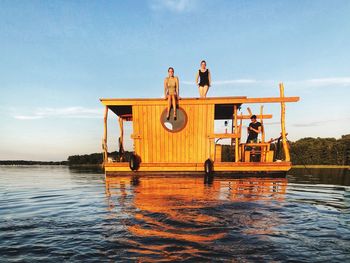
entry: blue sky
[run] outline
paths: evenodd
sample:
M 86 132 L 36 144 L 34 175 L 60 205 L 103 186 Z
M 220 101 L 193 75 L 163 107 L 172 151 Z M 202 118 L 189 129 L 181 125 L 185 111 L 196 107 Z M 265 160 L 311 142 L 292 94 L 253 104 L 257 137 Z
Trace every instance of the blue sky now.
M 99 152 L 103 130 L 103 108 L 99 101 L 100 97 L 161 97 L 163 93 L 162 83 L 169 66 L 173 66 L 180 79 L 180 90 L 182 97 L 197 97 L 198 92 L 194 83 L 195 74 L 201 60 L 206 58 L 214 82 L 207 96 L 278 96 L 278 83 L 284 81 L 287 96 L 301 96 L 301 102 L 287 105 L 287 128 L 289 139 L 294 140 L 304 137 L 339 137 L 350 132 L 350 51 L 350 1 L 219 1 L 173 0 L 119 1 L 2 1 L 0 3 L 0 121 L 0 159 L 65 160 L 68 155 Z M 267 137 L 277 137 L 279 133 L 278 118 L 279 106 L 265 104 L 265 112 L 274 114 L 274 119 L 266 122 Z M 116 140 L 118 132 L 116 119 L 110 118 L 110 149 L 116 148 Z

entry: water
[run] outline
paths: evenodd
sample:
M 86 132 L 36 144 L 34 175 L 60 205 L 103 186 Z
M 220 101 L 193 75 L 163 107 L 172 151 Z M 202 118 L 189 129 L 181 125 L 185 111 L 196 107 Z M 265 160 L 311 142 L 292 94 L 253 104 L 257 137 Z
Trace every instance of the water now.
M 77 261 L 90 262 L 152 262 L 156 261 L 247 262 L 279 262 L 292 261 L 323 262 L 350 262 L 350 183 L 348 170 L 330 172 L 328 177 L 318 173 L 311 175 L 312 171 L 298 170 L 291 171 L 287 179 L 215 179 L 211 185 L 203 184 L 203 178 L 159 177 L 145 177 L 138 180 L 130 177 L 114 178 L 106 181 L 99 171 L 76 169 L 65 167 L 47 166 L 7 167 L 0 168 L 0 262 L 73 262 Z

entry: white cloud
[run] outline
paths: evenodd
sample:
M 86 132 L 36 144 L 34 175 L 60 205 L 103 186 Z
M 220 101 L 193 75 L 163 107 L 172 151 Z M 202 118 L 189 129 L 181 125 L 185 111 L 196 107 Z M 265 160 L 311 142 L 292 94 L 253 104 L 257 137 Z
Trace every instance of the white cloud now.
M 179 13 L 191 10 L 194 6 L 196 1 L 194 0 L 150 0 L 149 3 L 150 8 L 155 11 L 160 10 L 166 9 L 175 12 L 179 12 Z
M 307 81 L 309 83 L 313 85 L 319 86 L 330 85 L 350 85 L 350 77 L 344 77 L 340 78 L 325 78 L 311 79 Z
M 55 108 L 37 108 L 32 114 L 28 115 L 14 115 L 14 118 L 21 120 L 30 120 L 48 118 L 52 117 L 59 118 L 100 118 L 102 113 L 101 114 L 101 109 L 93 109 L 76 106 L 77 107 Z
M 312 127 L 319 126 L 323 125 L 327 123 L 334 123 L 336 124 L 342 121 L 349 121 L 350 119 L 350 117 L 348 116 L 344 116 L 343 118 L 339 119 L 332 119 L 316 121 L 305 122 L 303 123 L 294 123 L 293 126 L 296 127 Z
M 33 115 L 34 116 L 19 115 L 15 115 L 14 118 L 21 120 L 28 120 L 41 119 L 42 117 L 43 116 L 39 116 Z

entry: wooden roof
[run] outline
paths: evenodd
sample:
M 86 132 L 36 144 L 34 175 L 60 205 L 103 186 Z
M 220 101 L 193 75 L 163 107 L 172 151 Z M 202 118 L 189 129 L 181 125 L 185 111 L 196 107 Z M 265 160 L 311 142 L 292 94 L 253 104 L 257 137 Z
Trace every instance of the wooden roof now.
M 179 101 L 179 105 L 181 105 L 215 104 L 215 119 L 231 119 L 233 112 L 233 106 L 235 105 L 239 107 L 245 103 L 272 103 L 291 102 L 295 102 L 299 101 L 299 97 L 276 97 L 254 98 L 248 98 L 244 96 L 236 96 L 234 97 L 218 97 L 196 98 L 181 98 Z M 142 98 L 130 99 L 108 98 L 101 98 L 100 101 L 117 115 L 132 114 L 132 105 L 143 105 L 147 106 L 154 105 L 163 105 L 165 108 L 167 105 L 167 100 L 158 98 Z

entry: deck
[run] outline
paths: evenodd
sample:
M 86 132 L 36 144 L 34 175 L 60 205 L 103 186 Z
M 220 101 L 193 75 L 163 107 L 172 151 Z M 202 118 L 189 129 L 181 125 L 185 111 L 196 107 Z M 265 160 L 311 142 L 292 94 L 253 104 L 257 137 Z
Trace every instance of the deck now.
M 291 162 L 275 162 L 271 163 L 263 162 L 251 162 L 247 163 L 241 162 L 237 163 L 233 162 L 215 162 L 214 165 L 214 173 L 222 173 L 259 172 L 286 172 L 291 169 Z M 172 172 L 187 173 L 189 174 L 199 172 L 203 174 L 204 170 L 204 163 L 141 163 L 139 168 L 137 172 L 133 172 L 131 173 L 164 172 Z M 130 173 L 129 162 L 117 162 L 115 163 L 105 163 L 104 166 L 106 173 Z

